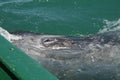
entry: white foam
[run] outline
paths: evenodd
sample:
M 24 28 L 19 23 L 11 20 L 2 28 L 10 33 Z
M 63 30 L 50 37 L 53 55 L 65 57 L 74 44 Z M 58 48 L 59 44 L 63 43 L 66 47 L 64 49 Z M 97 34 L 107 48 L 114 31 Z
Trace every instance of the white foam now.
M 105 24 L 103 27 L 103 29 L 100 29 L 98 33 L 102 33 L 112 31 L 120 30 L 120 19 L 114 21 L 110 21 L 105 19 L 106 20 L 103 20 L 104 25 Z
M 14 3 L 18 3 L 22 2 L 26 3 L 24 2 L 30 2 L 34 0 L 10 0 L 8 1 L 0 2 L 0 6 L 2 6 L 6 4 Z
M 20 36 L 15 35 L 11 34 L 6 30 L 1 27 L 0 28 L 0 35 L 2 36 L 9 41 L 12 42 L 12 40 L 18 40 L 23 38 Z

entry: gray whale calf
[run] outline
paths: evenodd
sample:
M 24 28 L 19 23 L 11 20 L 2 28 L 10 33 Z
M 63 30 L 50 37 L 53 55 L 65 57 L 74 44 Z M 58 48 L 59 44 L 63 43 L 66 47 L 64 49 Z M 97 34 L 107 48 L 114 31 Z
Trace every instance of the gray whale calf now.
M 22 50 L 28 55 L 30 56 L 39 63 L 56 76 L 61 80 L 120 80 L 120 31 L 112 31 L 108 32 L 94 35 L 90 35 L 81 37 L 70 37 L 55 35 L 42 35 L 34 33 L 24 32 L 16 32 L 10 33 L 16 35 L 23 37 L 21 38 L 23 39 L 16 40 L 12 40 L 12 43 Z

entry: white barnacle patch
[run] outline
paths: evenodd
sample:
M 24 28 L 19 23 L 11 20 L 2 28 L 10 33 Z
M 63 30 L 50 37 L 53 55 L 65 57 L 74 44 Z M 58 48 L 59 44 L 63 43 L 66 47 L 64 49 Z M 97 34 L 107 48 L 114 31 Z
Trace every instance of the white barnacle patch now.
M 92 49 L 96 49 L 95 45 L 92 43 L 88 45 L 89 49 L 94 50 Z
M 95 60 L 93 56 L 91 56 L 91 61 L 94 62 L 95 62 Z
M 108 44 L 104 44 L 104 46 L 109 48 L 110 47 L 112 46 Z
M 105 39 L 101 38 L 101 42 L 104 42 L 104 40 Z
M 52 49 L 70 49 L 67 47 L 65 47 L 53 46 Z
M 96 47 L 101 49 L 103 47 L 99 44 L 96 44 Z

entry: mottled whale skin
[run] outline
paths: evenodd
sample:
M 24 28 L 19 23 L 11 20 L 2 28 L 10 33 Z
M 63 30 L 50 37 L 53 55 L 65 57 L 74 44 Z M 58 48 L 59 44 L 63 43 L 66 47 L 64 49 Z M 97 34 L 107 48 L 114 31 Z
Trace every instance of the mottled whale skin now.
M 59 78 L 61 80 L 120 80 L 120 31 L 112 31 L 108 32 L 94 35 L 90 35 L 82 37 L 68 37 L 57 35 L 42 35 L 33 33 L 23 32 L 15 32 L 11 34 L 23 36 L 22 37 L 22 39 L 18 40 L 13 40 L 12 43 L 22 50 L 28 55 L 32 57 L 33 59 L 37 61 L 49 71 Z

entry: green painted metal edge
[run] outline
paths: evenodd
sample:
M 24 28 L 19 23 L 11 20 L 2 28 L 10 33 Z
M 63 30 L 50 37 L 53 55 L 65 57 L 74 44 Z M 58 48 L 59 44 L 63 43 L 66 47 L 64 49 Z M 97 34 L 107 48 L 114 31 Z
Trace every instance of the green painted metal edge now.
M 1 68 L 0 69 L 0 80 L 12 80 L 10 76 Z
M 57 78 L 50 73 L 35 61 L 32 59 L 27 55 L 19 49 L 17 48 L 1 36 L 0 37 L 0 61 L 14 74 L 18 79 L 19 80 L 58 80 Z

